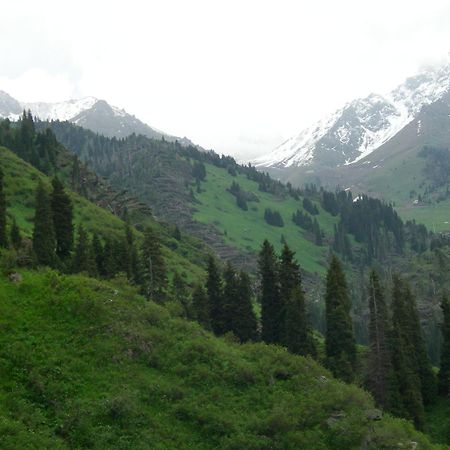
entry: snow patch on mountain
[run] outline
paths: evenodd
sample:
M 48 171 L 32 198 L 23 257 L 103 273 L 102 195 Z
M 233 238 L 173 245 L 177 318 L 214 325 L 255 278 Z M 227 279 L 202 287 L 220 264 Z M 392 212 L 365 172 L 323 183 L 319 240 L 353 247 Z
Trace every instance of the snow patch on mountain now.
M 367 156 L 388 141 L 413 120 L 424 106 L 433 103 L 441 98 L 450 89 L 450 62 L 442 66 L 426 68 L 416 76 L 408 78 L 404 83 L 385 95 L 372 94 L 365 98 L 352 101 L 340 109 L 314 124 L 306 128 L 297 135 L 287 140 L 273 151 L 254 160 L 253 164 L 257 167 L 270 167 L 285 168 L 293 166 L 307 166 L 317 162 L 327 165 L 334 166 L 354 164 Z
M 98 99 L 94 97 L 87 97 L 80 99 L 74 99 L 62 102 L 52 103 L 37 102 L 33 103 L 23 103 L 23 108 L 26 110 L 31 110 L 33 115 L 42 120 L 52 120 L 69 121 L 78 115 L 82 112 L 91 108 L 98 102 Z

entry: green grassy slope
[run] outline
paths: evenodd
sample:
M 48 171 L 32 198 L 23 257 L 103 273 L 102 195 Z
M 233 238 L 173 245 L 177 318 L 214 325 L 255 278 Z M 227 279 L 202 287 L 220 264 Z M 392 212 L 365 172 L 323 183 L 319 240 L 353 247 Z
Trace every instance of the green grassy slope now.
M 255 252 L 259 250 L 264 239 L 268 239 L 279 251 L 282 245 L 281 240 L 283 235 L 288 244 L 296 253 L 298 259 L 304 269 L 310 272 L 324 273 L 324 263 L 327 251 L 327 246 L 318 246 L 308 239 L 304 230 L 293 223 L 292 214 L 298 209 L 303 210 L 302 202 L 291 197 L 279 198 L 269 193 L 259 191 L 257 183 L 248 179 L 243 175 L 232 176 L 224 169 L 205 164 L 207 175 L 205 181 L 201 185 L 201 193 L 194 194 L 198 202 L 194 204 L 195 212 L 193 216 L 194 220 L 212 225 L 219 229 L 226 243 L 239 248 Z M 236 204 L 236 198 L 228 190 L 234 180 L 242 189 L 258 196 L 259 202 L 248 202 L 248 211 L 241 210 Z M 332 236 L 334 224 L 339 220 L 327 213 L 317 204 L 320 214 L 316 217 L 321 227 L 328 236 Z M 264 212 L 266 208 L 279 211 L 284 221 L 284 227 L 276 227 L 267 224 L 264 219 Z
M 356 387 L 338 382 L 312 360 L 290 355 L 282 349 L 261 344 L 240 345 L 213 337 L 195 324 L 171 317 L 164 308 L 141 298 L 129 287 L 76 276 L 62 276 L 52 271 L 22 271 L 23 281 L 15 284 L 0 275 L 0 447 L 11 450 L 76 448 L 123 449 L 337 449 L 444 448 L 434 446 L 408 423 L 385 416 L 379 421 L 370 420 L 374 404 L 368 395 Z
M 0 164 L 5 175 L 5 189 L 8 205 L 8 213 L 16 218 L 18 224 L 24 234 L 31 236 L 33 225 L 35 192 L 37 184 L 41 180 L 50 187 L 50 179 L 42 173 L 18 157 L 11 151 L 0 147 Z M 117 239 L 123 237 L 124 222 L 107 210 L 94 204 L 83 197 L 72 192 L 71 197 L 73 202 L 75 215 L 74 220 L 75 225 L 81 223 L 88 231 L 97 233 L 101 236 Z M 201 268 L 170 248 L 163 248 L 170 272 L 176 270 L 185 274 L 188 281 L 200 278 L 203 273 Z M 162 226 L 146 217 L 145 225 L 150 225 L 160 232 L 165 242 L 170 240 L 167 236 L 163 236 Z M 137 232 L 138 239 L 142 236 Z M 189 250 L 184 250 L 187 255 Z

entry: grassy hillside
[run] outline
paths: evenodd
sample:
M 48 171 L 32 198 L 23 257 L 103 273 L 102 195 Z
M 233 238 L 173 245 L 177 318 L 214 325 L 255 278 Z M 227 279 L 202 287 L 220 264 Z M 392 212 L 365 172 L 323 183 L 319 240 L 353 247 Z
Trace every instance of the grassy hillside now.
M 152 449 L 336 449 L 445 448 L 432 445 L 425 436 L 415 432 L 409 423 L 386 416 L 374 421 L 373 401 L 362 390 L 333 380 L 327 372 L 311 360 L 293 356 L 281 349 L 260 344 L 239 345 L 206 333 L 195 324 L 170 316 L 167 310 L 140 297 L 127 285 L 106 283 L 77 276 L 62 276 L 52 271 L 23 271 L 23 282 L 13 283 L 0 276 L 0 448 L 15 450 L 53 448 Z
M 16 218 L 18 225 L 26 235 L 31 236 L 33 226 L 35 190 L 40 179 L 50 187 L 50 179 L 42 173 L 18 157 L 10 151 L 0 147 L 0 164 L 5 175 L 5 190 L 8 203 L 8 213 Z M 96 205 L 78 194 L 72 192 L 71 197 L 73 202 L 75 215 L 74 224 L 82 224 L 88 231 L 97 233 L 101 236 L 117 239 L 123 236 L 124 222 L 118 217 L 106 209 Z M 194 252 L 189 244 L 183 248 L 179 248 L 177 252 L 165 245 L 164 251 L 170 272 L 176 270 L 184 274 L 188 281 L 200 278 L 203 273 L 202 269 L 184 256 L 188 256 Z M 141 226 L 151 225 L 158 230 L 166 244 L 179 247 L 183 245 L 170 238 L 162 226 L 147 216 Z M 141 237 L 140 233 L 136 231 L 137 237 Z
M 237 174 L 234 178 L 225 170 L 206 163 L 206 179 L 201 184 L 201 192 L 194 195 L 197 200 L 194 204 L 194 220 L 215 226 L 221 233 L 225 241 L 229 244 L 239 248 L 254 252 L 259 251 L 262 241 L 267 238 L 279 251 L 282 246 L 282 237 L 296 253 L 298 259 L 304 269 L 310 272 L 323 273 L 328 248 L 315 245 L 305 231 L 293 223 L 292 216 L 297 209 L 303 210 L 301 199 L 297 200 L 288 196 L 278 197 L 269 193 L 259 191 L 257 183 L 248 179 L 245 175 Z M 228 191 L 233 181 L 238 183 L 242 189 L 255 195 L 258 201 L 248 203 L 248 210 L 244 211 L 236 205 L 236 197 Z M 317 204 L 320 213 L 316 217 L 321 227 L 329 237 L 333 232 L 333 225 L 338 222 L 338 218 L 327 213 Z M 278 211 L 283 218 L 284 227 L 269 226 L 264 219 L 264 212 L 266 208 Z

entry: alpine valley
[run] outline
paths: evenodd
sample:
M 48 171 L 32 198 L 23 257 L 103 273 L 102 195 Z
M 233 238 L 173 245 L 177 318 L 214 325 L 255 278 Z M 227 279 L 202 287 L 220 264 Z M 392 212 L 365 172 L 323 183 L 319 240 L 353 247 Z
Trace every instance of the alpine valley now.
M 289 449 L 449 449 L 450 403 L 450 237 L 448 233 L 450 194 L 450 65 L 425 70 L 385 96 L 374 95 L 354 101 L 251 164 L 238 164 L 233 157 L 205 150 L 185 138 L 173 137 L 94 97 L 57 103 L 22 103 L 0 91 L 0 448 L 11 449 Z

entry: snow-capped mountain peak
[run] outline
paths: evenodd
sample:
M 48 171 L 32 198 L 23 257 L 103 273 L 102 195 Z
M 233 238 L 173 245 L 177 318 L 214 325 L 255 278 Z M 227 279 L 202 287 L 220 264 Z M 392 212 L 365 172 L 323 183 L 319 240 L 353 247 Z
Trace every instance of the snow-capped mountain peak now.
M 73 99 L 66 101 L 54 103 L 37 102 L 33 103 L 23 103 L 23 109 L 32 111 L 33 115 L 42 120 L 53 120 L 68 121 L 80 114 L 80 113 L 93 107 L 99 100 L 94 97 L 87 97 L 80 99 Z
M 287 140 L 269 154 L 256 159 L 252 162 L 258 167 L 269 167 L 284 168 L 316 164 L 329 167 L 352 164 L 367 156 L 394 136 L 417 116 L 423 106 L 433 103 L 441 98 L 450 88 L 450 62 L 438 67 L 426 68 L 416 76 L 408 78 L 404 83 L 385 95 L 371 94 L 365 98 L 355 100 L 303 130 L 297 135 Z

